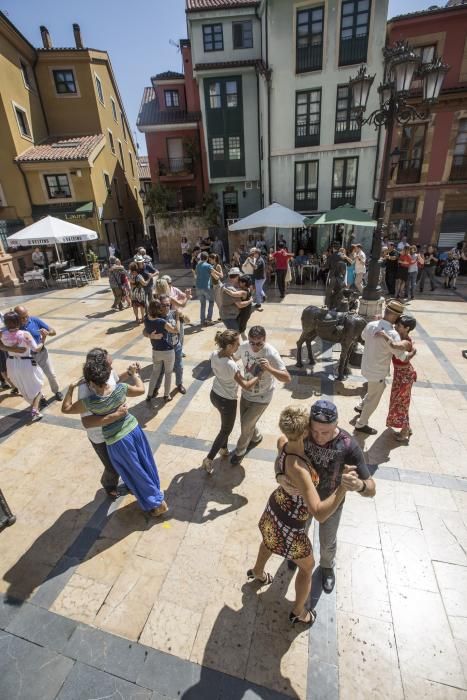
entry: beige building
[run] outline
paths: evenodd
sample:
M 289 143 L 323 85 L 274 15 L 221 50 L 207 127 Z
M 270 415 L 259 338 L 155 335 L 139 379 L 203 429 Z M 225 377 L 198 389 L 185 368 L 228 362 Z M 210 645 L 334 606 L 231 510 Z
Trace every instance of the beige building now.
M 0 12 L 0 163 L 0 284 L 15 284 L 30 264 L 30 251 L 20 250 L 14 251 L 8 248 L 7 236 L 46 215 L 52 215 L 87 227 L 97 232 L 99 237 L 94 247 L 100 257 L 106 257 L 107 247 L 112 242 L 120 251 L 122 258 L 128 258 L 143 237 L 143 205 L 140 197 L 136 150 L 107 52 L 83 47 L 79 25 L 73 25 L 75 48 L 54 48 L 47 28 L 41 27 L 43 48 L 36 50 Z M 64 255 L 75 258 L 82 254 L 82 249 L 68 246 Z

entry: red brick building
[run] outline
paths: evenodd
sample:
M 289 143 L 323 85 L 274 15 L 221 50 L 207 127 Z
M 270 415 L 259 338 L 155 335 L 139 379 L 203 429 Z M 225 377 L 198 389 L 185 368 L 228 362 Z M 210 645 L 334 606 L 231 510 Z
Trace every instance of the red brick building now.
M 454 0 L 445 6 L 395 17 L 388 22 L 388 46 L 399 40 L 406 40 L 420 53 L 423 62 L 430 62 L 441 55 L 450 68 L 445 77 L 438 104 L 432 107 L 429 118 L 398 128 L 392 148 L 398 146 L 401 156 L 388 188 L 388 203 L 386 216 L 393 233 L 407 233 L 410 240 L 422 244 L 433 243 L 446 250 L 467 236 L 467 4 Z M 413 86 L 414 99 L 422 110 L 420 83 Z
M 199 93 L 193 74 L 190 41 L 181 39 L 180 46 L 183 63 L 183 73 L 168 71 L 151 77 L 151 87 L 145 87 L 137 123 L 138 129 L 145 134 L 152 185 L 162 184 L 171 194 L 168 203 L 168 210 L 189 210 L 201 205 L 204 193 L 209 190 L 207 162 L 202 133 Z

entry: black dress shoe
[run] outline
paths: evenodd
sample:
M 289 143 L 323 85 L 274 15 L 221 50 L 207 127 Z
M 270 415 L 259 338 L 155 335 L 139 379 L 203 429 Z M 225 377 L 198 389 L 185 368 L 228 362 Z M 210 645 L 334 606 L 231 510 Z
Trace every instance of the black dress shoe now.
M 322 568 L 322 587 L 325 593 L 329 594 L 333 591 L 335 584 L 335 576 L 334 572 L 332 568 Z
M 371 426 L 366 425 L 366 426 L 359 427 L 355 427 L 355 430 L 369 435 L 376 435 L 378 431 L 377 430 L 370 427 Z
M 44 396 L 42 396 L 40 400 L 39 405 L 40 408 L 44 408 L 48 406 L 48 403 Z
M 230 461 L 231 465 L 235 466 L 240 464 L 242 461 L 244 457 L 244 455 L 242 455 L 240 456 L 235 453 L 230 457 Z
M 247 451 L 251 451 L 253 449 L 261 443 L 263 439 L 263 436 L 260 436 L 258 440 L 255 441 L 251 440 L 247 447 Z
M 63 394 L 59 391 L 55 393 L 55 397 L 57 401 L 63 401 Z

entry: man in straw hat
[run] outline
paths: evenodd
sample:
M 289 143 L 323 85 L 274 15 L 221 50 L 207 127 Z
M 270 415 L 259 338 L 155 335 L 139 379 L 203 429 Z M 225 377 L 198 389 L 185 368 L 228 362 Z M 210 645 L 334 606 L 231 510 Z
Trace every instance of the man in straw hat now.
M 383 319 L 368 323 L 361 335 L 365 343 L 362 361 L 362 374 L 368 382 L 367 392 L 362 401 L 355 409 L 360 414 L 355 427 L 356 431 L 370 435 L 375 435 L 378 431 L 368 425 L 369 419 L 376 409 L 382 397 L 386 384 L 386 378 L 390 373 L 390 363 L 393 354 L 400 359 L 405 360 L 407 356 L 407 351 L 392 348 L 383 338 L 377 336 L 377 331 L 385 331 L 393 341 L 400 342 L 400 336 L 394 329 L 394 324 L 404 312 L 404 306 L 396 300 L 390 300 L 386 306 Z

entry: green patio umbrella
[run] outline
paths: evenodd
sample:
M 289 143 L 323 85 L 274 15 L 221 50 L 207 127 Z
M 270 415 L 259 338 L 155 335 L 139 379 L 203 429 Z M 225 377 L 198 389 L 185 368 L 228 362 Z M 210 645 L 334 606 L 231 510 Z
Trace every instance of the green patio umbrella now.
M 349 204 L 345 204 L 323 214 L 318 217 L 309 217 L 305 219 L 305 225 L 343 224 L 375 228 L 377 223 L 369 214 Z

